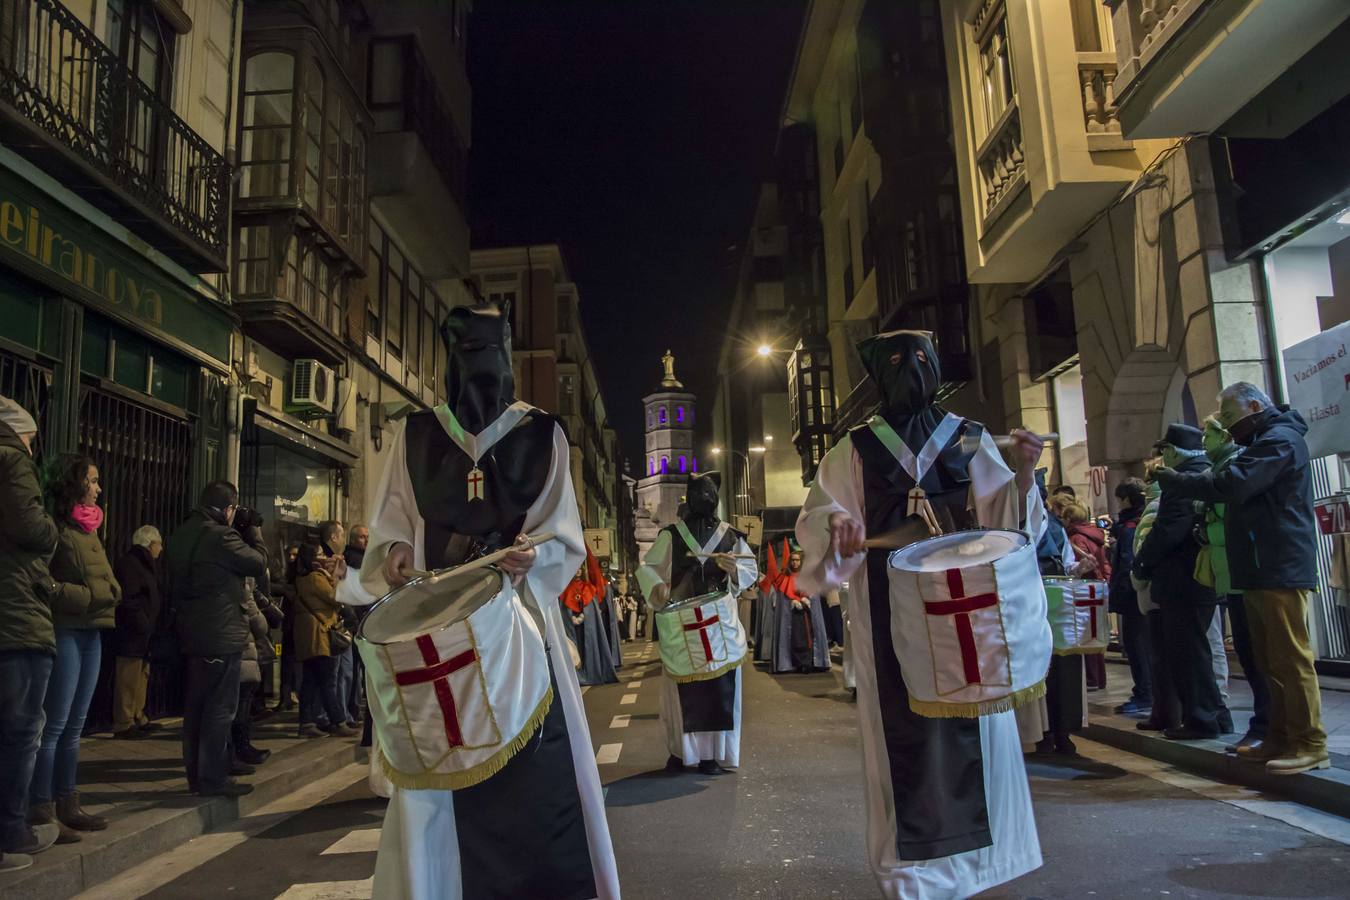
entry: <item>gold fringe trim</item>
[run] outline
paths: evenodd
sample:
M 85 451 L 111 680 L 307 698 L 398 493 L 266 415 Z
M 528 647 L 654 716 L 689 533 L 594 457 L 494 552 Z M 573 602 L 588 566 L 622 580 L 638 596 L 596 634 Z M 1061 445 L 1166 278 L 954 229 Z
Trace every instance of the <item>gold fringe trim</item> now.
M 1095 648 L 1091 649 L 1085 648 L 1068 648 L 1066 649 L 1053 649 L 1053 655 L 1058 656 L 1093 655 L 1100 655 L 1105 654 L 1106 648 Z
M 1035 685 L 1015 692 L 1007 696 L 993 700 L 968 703 L 952 703 L 937 701 L 917 701 L 911 693 L 909 704 L 912 711 L 923 716 L 933 718 L 971 718 L 1009 711 L 1045 697 L 1046 689 L 1045 682 L 1041 681 Z
M 539 704 L 526 722 L 519 734 L 486 760 L 466 769 L 449 773 L 432 771 L 414 774 L 404 772 L 393 767 L 387 755 L 381 752 L 381 764 L 387 778 L 398 788 L 412 790 L 461 790 L 483 782 L 501 770 L 532 738 L 541 725 L 551 706 L 554 697 L 551 685 Z
M 676 684 L 682 684 L 713 680 L 741 665 L 745 660 L 746 656 L 744 654 L 734 662 L 727 663 L 713 671 L 696 673 L 688 675 L 675 675 L 666 670 L 665 675 Z

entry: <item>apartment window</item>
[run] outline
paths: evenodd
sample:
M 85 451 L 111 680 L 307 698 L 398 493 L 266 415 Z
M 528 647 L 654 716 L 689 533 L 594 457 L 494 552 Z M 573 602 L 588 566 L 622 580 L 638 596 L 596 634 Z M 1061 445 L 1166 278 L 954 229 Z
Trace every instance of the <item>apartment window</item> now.
M 841 254 L 843 265 L 843 287 L 844 301 L 846 309 L 851 303 L 855 293 L 854 272 L 853 267 L 851 225 L 848 219 L 843 221 Z
M 324 252 L 311 246 L 305 254 L 300 273 L 300 293 L 298 299 L 300 308 L 327 330 L 335 334 L 339 332 L 339 305 L 336 301 L 335 292 L 336 279 Z
M 242 126 L 240 158 L 240 197 L 261 197 L 287 195 L 291 192 L 290 177 L 294 57 L 286 53 L 268 52 L 253 55 L 247 62 L 244 77 Z
M 421 310 L 422 282 L 419 273 L 408 265 L 406 281 L 405 322 L 405 344 L 407 351 L 405 361 L 409 374 L 415 376 L 420 372 L 420 358 L 421 344 L 419 336 L 419 328 L 422 316 Z
M 1015 84 L 1008 43 L 1006 15 L 1000 14 L 999 20 L 990 29 L 980 44 L 979 51 L 981 70 L 981 80 L 986 132 L 991 131 L 1015 98 Z
M 365 289 L 366 315 L 366 334 L 378 340 L 382 340 L 381 325 L 382 318 L 381 307 L 381 286 L 383 271 L 382 258 L 384 235 L 378 226 L 371 222 L 367 247 Z
M 305 132 L 303 161 L 304 173 L 303 200 L 314 210 L 321 209 L 320 192 L 323 157 L 322 137 L 323 123 L 323 103 L 325 80 L 322 71 L 312 59 L 307 67 L 304 113 Z
M 864 181 L 861 185 L 857 203 L 861 225 L 861 249 L 862 275 L 864 279 L 869 275 L 874 266 L 874 250 L 871 233 L 871 209 L 868 183 Z
M 557 299 L 556 307 L 557 323 L 557 331 L 560 333 L 569 333 L 573 330 L 571 318 L 571 301 L 569 297 L 562 296 Z
M 1094 0 L 1069 0 L 1076 49 L 1080 52 L 1100 52 L 1104 49 L 1103 30 L 1098 11 L 1102 4 Z
M 437 376 L 436 383 L 436 397 L 442 401 L 446 398 L 445 377 L 447 370 L 447 359 L 448 349 L 444 340 L 439 339 L 439 327 L 433 330 L 436 336 L 434 340 L 435 350 L 435 363 Z M 447 308 L 444 302 L 438 298 L 436 310 L 437 322 L 444 322 L 447 315 Z
M 404 258 L 397 248 L 391 242 L 387 242 L 386 270 L 386 341 L 389 352 L 397 358 L 402 359 L 404 344 Z
M 235 292 L 242 296 L 270 296 L 275 286 L 271 282 L 270 258 L 271 254 L 270 238 L 271 228 L 265 225 L 240 227 L 236 247 L 237 259 Z
M 170 94 L 172 62 L 176 35 L 163 21 L 149 0 L 107 0 L 107 14 L 105 32 L 106 43 L 145 86 L 160 97 L 168 98 Z
M 421 324 L 421 342 L 422 350 L 421 359 L 423 383 L 427 384 L 443 375 L 443 370 L 436 365 L 437 330 L 435 316 L 440 306 L 440 300 L 431 288 L 424 284 L 422 313 L 420 318 Z

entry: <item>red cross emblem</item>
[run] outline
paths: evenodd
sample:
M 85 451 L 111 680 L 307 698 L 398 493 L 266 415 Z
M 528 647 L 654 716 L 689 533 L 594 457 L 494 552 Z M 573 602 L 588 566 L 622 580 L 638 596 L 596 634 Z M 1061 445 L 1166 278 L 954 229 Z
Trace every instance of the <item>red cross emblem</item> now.
M 1105 599 L 1097 596 L 1095 585 L 1088 585 L 1089 596 L 1085 599 L 1074 599 L 1075 608 L 1088 608 L 1090 612 L 1090 621 L 1091 639 L 1095 641 L 1098 637 L 1098 609 L 1104 605 Z
M 483 488 L 485 479 L 482 471 L 475 466 L 468 474 L 466 482 L 467 488 L 468 500 L 472 501 L 477 500 L 481 500 L 485 497 Z
M 425 668 L 397 672 L 396 683 L 403 686 L 432 683 L 443 717 L 446 735 L 451 748 L 463 746 L 464 742 L 458 718 L 454 696 L 448 681 L 449 675 L 479 661 L 478 653 L 473 649 L 466 650 L 447 660 L 442 661 L 431 637 L 427 635 L 417 637 L 416 642 L 425 664 Z
M 704 620 L 700 607 L 693 610 L 695 618 L 694 623 L 687 623 L 683 625 L 684 632 L 697 631 L 701 640 L 705 655 L 705 660 L 713 661 L 713 653 L 707 632 L 707 628 L 720 622 L 720 615 L 714 615 L 710 618 Z
M 979 660 L 970 614 L 979 609 L 997 606 L 998 596 L 992 593 L 966 596 L 960 569 L 948 569 L 946 575 L 951 599 L 946 601 L 924 601 L 925 611 L 930 616 L 953 616 L 962 659 L 963 670 L 967 685 L 981 683 Z

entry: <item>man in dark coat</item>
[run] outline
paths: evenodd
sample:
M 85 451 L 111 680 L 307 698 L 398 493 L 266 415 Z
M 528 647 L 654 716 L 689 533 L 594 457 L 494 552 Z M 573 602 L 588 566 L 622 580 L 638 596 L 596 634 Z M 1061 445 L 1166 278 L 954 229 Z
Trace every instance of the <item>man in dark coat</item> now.
M 245 597 L 245 578 L 252 576 L 257 584 L 267 577 L 267 562 L 261 532 L 251 510 L 238 508 L 238 491 L 231 483 L 221 481 L 208 484 L 201 493 L 199 505 L 168 541 L 167 560 L 181 646 L 185 656 L 185 688 L 182 744 L 189 789 L 205 796 L 239 796 L 251 792 L 251 786 L 234 782 L 229 776 L 231 765 L 230 736 L 238 700 L 241 658 L 245 645 L 253 639 L 240 610 Z
M 1130 477 L 1116 487 L 1115 496 L 1121 505 L 1111 529 L 1113 540 L 1112 574 L 1109 589 L 1110 612 L 1120 615 L 1123 648 L 1127 658 L 1133 683 L 1130 699 L 1117 707 L 1116 712 L 1128 715 L 1142 715 L 1152 712 L 1152 690 L 1149 635 L 1146 617 L 1139 607 L 1138 597 L 1130 576 L 1134 556 L 1133 551 L 1135 532 L 1146 506 L 1146 487 L 1140 479 Z
M 1233 730 L 1232 718 L 1218 691 L 1207 633 L 1214 616 L 1217 602 L 1213 589 L 1198 583 L 1193 576 L 1199 545 L 1193 533 L 1200 513 L 1193 500 L 1163 487 L 1157 518 L 1133 561 L 1133 572 L 1138 578 L 1152 582 L 1151 597 L 1161 608 L 1168 667 L 1180 704 L 1181 724 L 1166 728 L 1162 734 L 1172 740 L 1210 739 Z M 1168 426 L 1165 437 L 1155 445 L 1167 467 L 1181 473 L 1204 475 L 1211 465 L 1203 449 L 1203 432 L 1197 428 L 1179 423 Z
M 12 399 L 0 397 L 0 528 L 0 870 L 16 870 L 32 865 L 31 854 L 46 849 L 58 837 L 56 825 L 27 826 L 29 789 L 45 717 L 43 704 L 57 649 L 51 607 L 55 589 L 47 565 L 58 543 L 57 527 L 43 507 L 38 474 L 30 449 L 38 428 L 32 416 Z
M 1317 585 L 1315 527 L 1309 454 L 1304 438 L 1308 427 L 1297 411 L 1274 405 L 1262 391 L 1247 382 L 1237 382 L 1220 393 L 1219 421 L 1245 450 L 1218 474 L 1160 470 L 1155 474 L 1165 494 L 1225 503 L 1224 531 L 1232 588 L 1242 592 L 1254 651 L 1271 693 L 1266 741 L 1238 749 L 1240 758 L 1264 762 L 1271 774 L 1293 774 L 1330 766 L 1321 719 L 1319 689 L 1306 622 L 1308 595 Z
M 132 536 L 133 547 L 117 561 L 113 572 L 124 593 L 115 613 L 114 651 L 116 656 L 113 734 L 115 738 L 135 738 L 157 728 L 145 714 L 146 691 L 150 672 L 149 646 L 160 612 L 161 602 L 156 562 L 163 549 L 162 537 L 155 527 L 147 525 L 138 529 Z

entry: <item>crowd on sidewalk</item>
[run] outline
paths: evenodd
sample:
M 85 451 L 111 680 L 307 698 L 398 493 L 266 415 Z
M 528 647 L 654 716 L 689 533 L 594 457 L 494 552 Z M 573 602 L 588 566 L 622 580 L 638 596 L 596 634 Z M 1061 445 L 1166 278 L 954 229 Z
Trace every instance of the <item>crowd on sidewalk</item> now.
M 253 774 L 271 755 L 252 742 L 252 722 L 269 714 L 261 686 L 273 684 L 280 632 L 279 710 L 293 708 L 299 695 L 300 735 L 354 737 L 364 709 L 363 680 L 352 642 L 354 615 L 335 600 L 334 584 L 350 566 L 360 566 L 368 531 L 355 526 L 349 542 L 341 523 L 324 522 L 314 540 L 289 547 L 284 565 L 269 566 L 258 513 L 239 505 L 238 489 L 223 480 L 206 485 L 186 521 L 171 524 L 167 540 L 155 523 L 136 529 L 128 551 L 112 562 L 102 542 L 103 489 L 97 464 L 85 457 L 65 455 L 38 463 L 32 452 L 38 425 L 18 403 L 0 396 L 0 627 L 0 871 L 27 868 L 35 853 L 109 827 L 106 819 L 88 812 L 80 803 L 78 771 L 81 741 L 107 649 L 112 653 L 112 739 L 141 739 L 158 728 L 146 713 L 152 664 L 172 665 L 182 685 L 182 756 L 189 790 L 199 795 L 237 797 L 252 790 L 237 777 Z
M 1093 578 L 1109 583 L 1109 610 L 1119 617 L 1121 643 L 1132 681 L 1131 696 L 1115 712 L 1140 718 L 1136 727 L 1179 741 L 1213 739 L 1234 734 L 1234 721 L 1227 704 L 1228 661 L 1225 639 L 1228 633 L 1253 696 L 1254 712 L 1247 730 L 1230 743 L 1229 751 L 1276 774 L 1295 774 L 1330 765 L 1320 711 L 1320 695 L 1307 623 L 1309 596 L 1317 586 L 1315 521 L 1305 424 L 1297 412 L 1278 406 L 1252 384 L 1238 382 L 1221 392 L 1219 409 L 1199 428 L 1180 423 L 1169 425 L 1146 464 L 1147 480 L 1127 479 L 1115 489 L 1120 508 L 1113 522 L 1086 523 L 1086 511 L 1069 490 L 1048 497 L 1049 527 L 1039 547 L 1043 574 Z M 1076 715 L 1061 717 L 1041 748 L 1074 752 L 1068 735 L 1082 726 L 1080 706 Z M 1088 669 L 1088 690 L 1104 686 L 1104 671 Z

